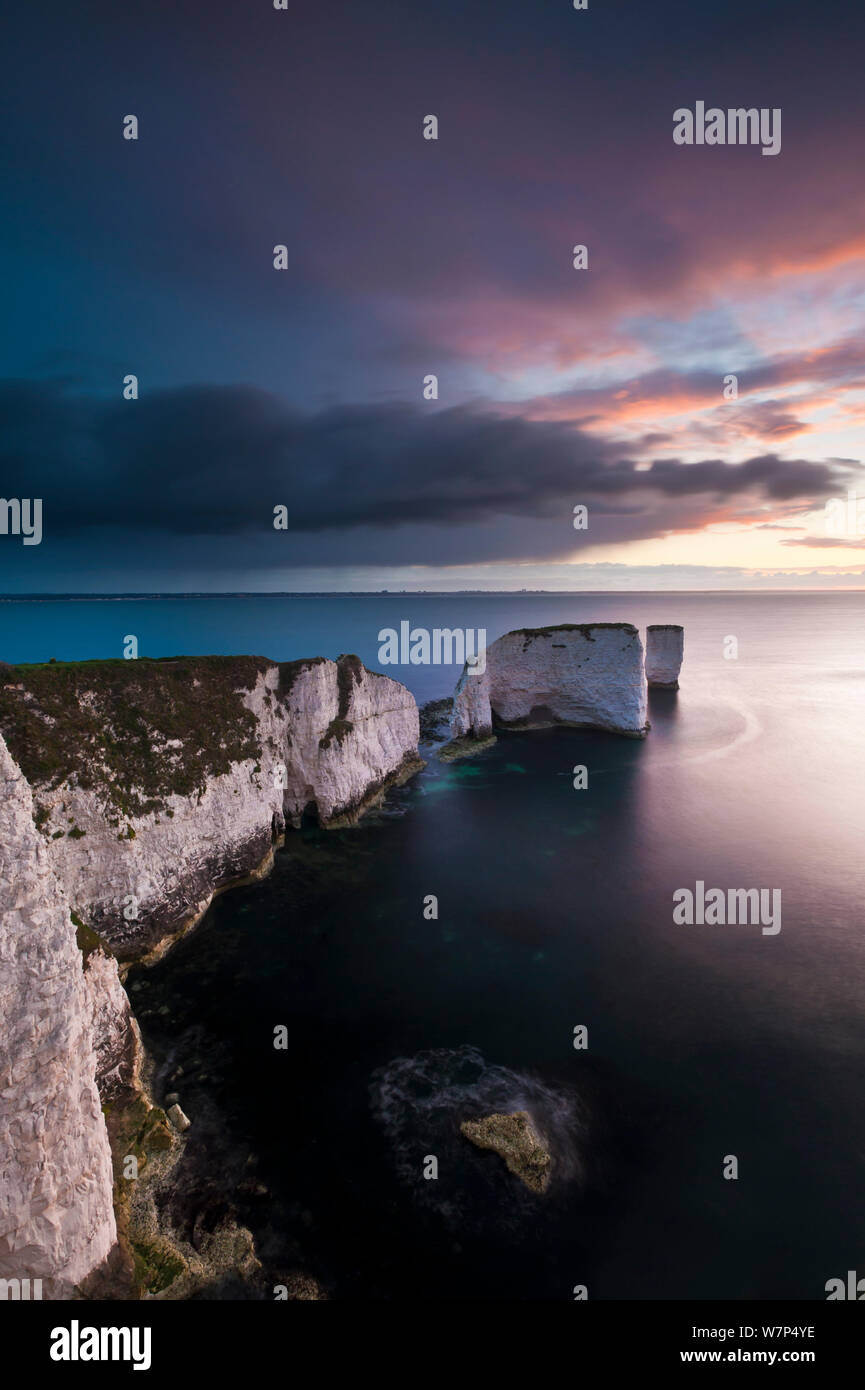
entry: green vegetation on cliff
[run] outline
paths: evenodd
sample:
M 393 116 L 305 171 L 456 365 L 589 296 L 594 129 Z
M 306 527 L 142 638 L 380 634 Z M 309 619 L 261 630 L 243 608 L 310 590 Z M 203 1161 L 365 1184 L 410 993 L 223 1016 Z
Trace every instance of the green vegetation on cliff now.
M 347 718 L 350 707 L 352 690 L 355 684 L 360 684 L 364 667 L 360 658 L 353 654 L 338 656 L 337 664 L 338 712 L 319 742 L 319 747 L 325 750 L 334 740 L 340 745 L 355 726 Z
M 129 1091 L 117 1102 L 103 1106 L 111 1146 L 114 1175 L 114 1205 L 120 1244 L 130 1257 L 127 1274 L 132 1285 L 123 1296 L 138 1298 L 163 1291 L 185 1270 L 185 1264 L 168 1240 L 160 1240 L 157 1233 L 138 1229 L 131 1217 L 131 1200 L 136 1184 L 152 1162 L 170 1150 L 175 1141 L 165 1114 L 160 1107 L 151 1106 L 145 1095 L 140 1092 Z M 128 1166 L 130 1158 L 135 1158 L 137 1177 L 132 1177 Z
M 203 791 L 208 778 L 226 773 L 234 763 L 259 758 L 256 717 L 243 705 L 243 693 L 253 689 L 258 676 L 274 664 L 259 656 L 209 656 L 127 660 L 123 659 L 11 666 L 0 662 L 0 731 L 31 786 L 51 789 L 68 780 L 98 791 L 126 817 L 162 810 L 169 794 L 189 795 Z
M 568 623 L 532 629 L 528 628 L 520 629 L 509 632 L 506 636 L 533 638 L 568 632 L 578 632 L 589 641 L 593 640 L 592 632 L 599 630 L 620 630 L 630 635 L 637 635 L 637 629 L 633 624 L 626 622 L 598 622 L 578 624 Z
M 109 956 L 113 954 L 107 944 L 101 936 L 80 918 L 81 917 L 72 909 L 70 913 L 72 922 L 76 929 L 76 941 L 85 965 L 91 954 L 96 951 L 100 951 Z

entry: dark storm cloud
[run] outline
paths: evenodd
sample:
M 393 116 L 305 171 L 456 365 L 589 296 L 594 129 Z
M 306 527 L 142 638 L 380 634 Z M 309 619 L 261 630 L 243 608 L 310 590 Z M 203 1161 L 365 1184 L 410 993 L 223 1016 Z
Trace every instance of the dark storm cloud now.
M 153 295 L 183 296 L 180 327 L 149 309 L 133 342 L 153 338 L 154 364 L 197 336 L 190 356 L 220 352 L 227 365 L 243 351 L 263 380 L 272 322 L 304 338 L 321 374 L 343 352 L 349 304 L 363 307 L 363 324 L 346 372 L 387 361 L 392 377 L 408 351 L 418 360 L 426 346 L 478 356 L 477 337 L 500 316 L 506 342 L 514 341 L 530 307 L 558 315 L 572 307 L 571 332 L 592 342 L 610 314 L 661 310 L 688 290 L 702 303 L 744 265 L 760 272 L 832 250 L 858 233 L 858 146 L 838 134 L 861 126 L 861 13 L 841 0 L 825 0 L 818 25 L 806 3 L 737 0 L 716 8 L 669 0 L 660 5 L 602 5 L 578 14 L 567 1 L 539 6 L 520 0 L 440 0 L 432 8 L 385 0 L 370 8 L 341 0 L 275 13 L 271 7 L 183 0 L 132 8 L 94 0 L 84 30 L 75 6 L 21 6 L 9 45 L 7 155 L 3 170 L 13 244 L 30 245 L 35 230 L 63 255 L 35 257 L 36 298 L 48 272 L 89 289 L 88 323 L 98 322 L 98 294 L 116 294 L 118 279 L 130 274 Z M 742 150 L 683 151 L 672 144 L 672 111 L 700 94 L 784 107 L 785 143 L 780 160 L 744 159 Z M 568 250 L 578 238 L 591 246 L 592 274 L 575 281 Z M 119 118 L 127 110 L 140 114 L 142 134 L 134 150 L 119 137 Z M 276 241 L 288 247 L 289 268 L 276 288 L 269 258 Z M 428 110 L 441 119 L 440 141 L 423 142 L 419 124 Z M 99 327 L 114 343 L 114 324 Z
M 43 497 L 47 532 L 74 536 L 96 526 L 157 536 L 234 536 L 271 529 L 274 506 L 286 505 L 290 532 L 332 534 L 332 560 L 344 558 L 350 533 L 447 525 L 465 532 L 514 519 L 565 518 L 576 502 L 588 503 L 603 522 L 603 541 L 655 535 L 749 512 L 770 503 L 814 504 L 844 489 L 855 467 L 842 461 L 784 460 L 769 452 L 736 465 L 714 458 L 693 463 L 628 459 L 617 441 L 588 434 L 568 423 L 501 415 L 486 405 L 439 410 L 392 403 L 337 407 L 314 414 L 302 414 L 277 397 L 251 387 L 196 387 L 153 393 L 137 401 L 97 401 L 72 395 L 59 385 L 8 382 L 0 386 L 3 439 L 0 462 L 3 496 Z M 458 544 L 464 558 L 477 558 L 468 533 Z M 520 544 L 510 526 L 502 533 L 516 554 Z M 549 553 L 550 541 L 535 541 L 533 553 Z

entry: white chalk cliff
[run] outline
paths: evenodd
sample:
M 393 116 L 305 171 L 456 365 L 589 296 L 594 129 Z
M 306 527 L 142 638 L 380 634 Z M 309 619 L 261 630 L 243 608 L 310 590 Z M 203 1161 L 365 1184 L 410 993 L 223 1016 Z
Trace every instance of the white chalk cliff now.
M 637 628 L 625 623 L 599 623 L 518 630 L 495 640 L 486 650 L 486 670 L 479 675 L 467 664 L 456 688 L 451 730 L 453 740 L 488 738 L 494 727 L 533 728 L 561 725 L 602 729 L 634 737 L 643 737 L 648 729 L 646 681 L 642 644 Z
M 43 1280 L 42 1297 L 68 1297 L 74 1286 L 103 1261 L 115 1242 L 111 1156 L 95 1078 L 97 1064 L 91 1036 L 91 1008 L 68 900 L 52 869 L 48 846 L 35 828 L 31 790 L 0 737 L 0 873 L 3 903 L 0 929 L 0 1278 Z
M 684 631 L 682 627 L 677 625 L 652 625 L 647 627 L 646 644 L 646 673 L 648 685 L 654 688 L 679 689 L 679 676 L 683 659 Z
M 277 664 L 262 658 L 182 658 L 164 661 L 96 662 L 0 669 L 0 946 L 0 1278 L 44 1278 L 46 1298 L 77 1284 L 103 1261 L 115 1241 L 110 1151 L 100 1104 L 135 1082 L 137 1030 L 113 955 L 91 942 L 84 962 L 71 913 L 100 935 L 122 961 L 156 953 L 200 917 L 220 889 L 266 870 L 286 824 L 298 825 L 307 812 L 329 827 L 351 823 L 390 786 L 420 769 L 418 706 L 405 686 L 365 669 L 355 656 Z
M 411 692 L 388 677 L 367 671 L 355 656 L 334 661 L 316 659 L 280 665 L 257 658 L 194 658 L 163 662 L 81 663 L 64 705 L 45 675 L 41 687 L 6 685 L 4 695 L 23 742 L 30 736 L 29 777 L 43 835 L 57 874 L 77 914 L 106 939 L 121 960 L 139 956 L 197 921 L 220 887 L 268 870 L 274 846 L 287 824 L 298 826 L 305 811 L 332 828 L 352 821 L 388 786 L 418 770 L 419 713 Z M 74 679 L 58 666 L 56 682 Z

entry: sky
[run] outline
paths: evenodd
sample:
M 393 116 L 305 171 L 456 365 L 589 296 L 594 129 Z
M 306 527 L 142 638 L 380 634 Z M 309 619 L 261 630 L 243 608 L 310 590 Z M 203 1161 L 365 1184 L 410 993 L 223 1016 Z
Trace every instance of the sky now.
M 0 592 L 237 591 L 241 590 L 865 588 L 865 193 L 861 151 L 865 12 L 851 3 L 750 0 L 705 7 L 690 0 L 593 0 L 579 12 L 569 0 L 439 0 L 435 3 L 239 0 L 61 4 L 19 5 L 6 29 L 0 146 L 0 274 L 5 331 L 0 349 L 0 494 L 43 502 L 41 543 L 0 533 Z M 705 107 L 780 110 L 781 146 L 675 144 L 674 111 Z M 138 139 L 123 139 L 126 116 L 138 117 Z M 138 399 L 123 398 L 128 375 L 138 377 Z M 573 268 L 576 245 L 587 247 L 587 269 Z M 423 138 L 428 115 L 438 118 L 438 139 Z M 586 528 L 574 529 L 574 507 L 586 507 Z

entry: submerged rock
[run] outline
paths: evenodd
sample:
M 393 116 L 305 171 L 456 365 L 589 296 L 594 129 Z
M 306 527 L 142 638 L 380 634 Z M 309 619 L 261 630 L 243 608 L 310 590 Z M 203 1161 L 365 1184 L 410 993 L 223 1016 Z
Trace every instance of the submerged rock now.
M 278 1286 L 279 1290 L 278 1298 L 292 1301 L 327 1301 L 327 1295 L 317 1281 L 311 1276 L 305 1273 L 295 1272 L 286 1277 Z
M 452 697 L 447 697 L 427 702 L 419 708 L 420 741 L 424 743 L 429 743 L 447 739 L 453 705 Z
M 521 1111 L 510 1114 L 493 1114 L 478 1120 L 465 1121 L 460 1126 L 461 1133 L 479 1148 L 495 1152 L 504 1160 L 508 1170 L 520 1179 L 534 1193 L 543 1193 L 548 1186 L 551 1158 L 527 1111 Z
M 451 740 L 438 749 L 437 755 L 440 761 L 447 763 L 457 761 L 464 758 L 473 757 L 498 743 L 494 734 L 483 738 L 476 738 L 468 736 Z

